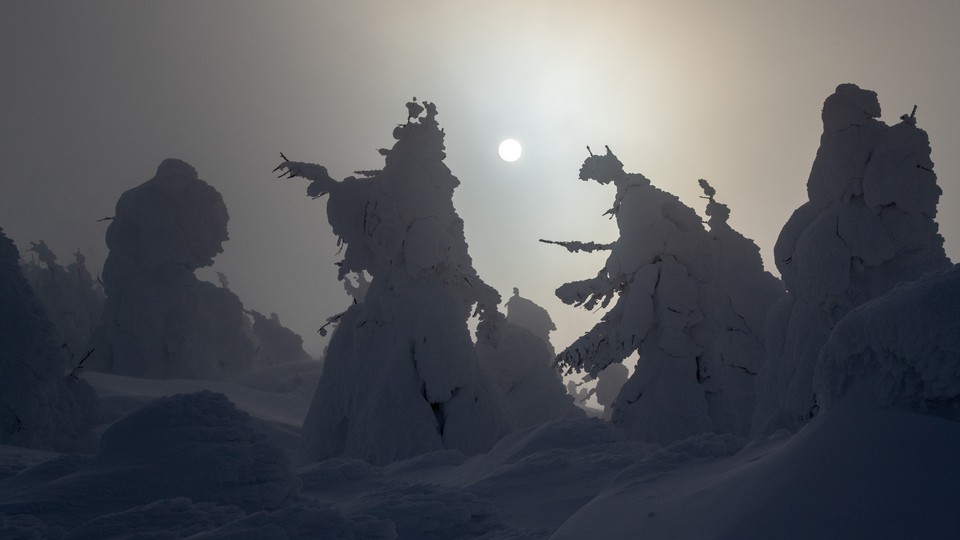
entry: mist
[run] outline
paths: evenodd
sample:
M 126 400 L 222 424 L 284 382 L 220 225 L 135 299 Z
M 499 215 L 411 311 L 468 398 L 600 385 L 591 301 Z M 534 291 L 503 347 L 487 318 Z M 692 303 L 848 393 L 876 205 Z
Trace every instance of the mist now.
M 919 104 L 918 116 L 931 136 L 945 209 L 960 203 L 955 143 L 960 137 L 952 89 L 959 86 L 950 51 L 960 50 L 955 28 L 960 12 L 952 3 L 813 3 L 777 9 L 745 3 L 685 5 L 598 3 L 589 8 L 570 2 L 487 3 L 483 9 L 439 3 L 270 3 L 110 2 L 91 5 L 18 3 L 8 7 L 2 22 L 0 66 L 7 75 L 0 96 L 7 105 L 0 143 L 0 213 L 6 230 L 22 249 L 43 238 L 61 257 L 80 249 L 96 269 L 105 261 L 104 222 L 122 192 L 150 178 L 159 162 L 169 157 L 185 160 L 222 193 L 231 217 L 228 241 L 215 263 L 251 308 L 276 313 L 307 340 L 308 350 L 319 355 L 325 342 L 314 333 L 325 318 L 344 309 L 349 300 L 334 277 L 337 242 L 325 227 L 324 209 L 269 174 L 282 152 L 293 159 L 322 161 L 336 179 L 383 165 L 375 149 L 390 144 L 384 125 L 403 122 L 402 104 L 414 96 L 437 103 L 447 132 L 447 163 L 463 183 L 455 195 L 478 271 L 504 295 L 515 287 L 551 311 L 558 325 L 552 341 L 561 348 L 590 327 L 593 317 L 557 302 L 553 289 L 602 265 L 602 257 L 569 257 L 536 241 L 540 238 L 610 241 L 615 226 L 603 215 L 611 195 L 572 180 L 588 146 L 610 145 L 622 160 L 702 213 L 697 178 L 708 178 L 734 209 L 732 225 L 757 241 L 769 270 L 777 230 L 804 196 L 803 186 L 818 142 L 820 104 L 839 82 L 854 82 L 883 95 L 883 118 L 890 122 Z M 524 156 L 509 164 L 496 158 L 497 144 L 508 136 L 522 141 Z M 943 231 L 960 229 L 952 212 L 938 216 Z M 960 255 L 958 240 L 947 235 L 947 254 Z

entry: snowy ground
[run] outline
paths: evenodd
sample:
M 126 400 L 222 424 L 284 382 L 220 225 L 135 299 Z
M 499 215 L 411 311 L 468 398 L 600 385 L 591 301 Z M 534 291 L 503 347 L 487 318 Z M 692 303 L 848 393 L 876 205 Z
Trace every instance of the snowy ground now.
M 960 425 L 950 420 L 872 405 L 866 392 L 853 392 L 794 436 L 783 433 L 749 444 L 730 436 L 701 436 L 665 447 L 626 441 L 619 431 L 599 419 L 554 422 L 505 437 L 488 453 L 468 458 L 455 451 L 441 451 L 382 467 L 342 458 L 296 467 L 277 449 L 293 456 L 296 431 L 310 403 L 311 370 L 298 367 L 304 384 L 282 394 L 236 384 L 146 380 L 92 373 L 86 376 L 104 400 L 109 428 L 97 456 L 71 456 L 0 446 L 0 538 L 559 538 L 949 538 L 960 529 L 960 468 L 954 464 L 960 452 Z M 155 398 L 205 389 L 225 394 L 240 411 L 210 393 L 143 405 Z M 139 408 L 137 415 L 116 419 Z

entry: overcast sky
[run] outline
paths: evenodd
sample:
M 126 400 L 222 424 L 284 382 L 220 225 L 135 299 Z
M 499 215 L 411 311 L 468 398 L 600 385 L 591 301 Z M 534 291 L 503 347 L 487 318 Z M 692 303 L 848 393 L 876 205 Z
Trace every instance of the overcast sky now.
M 850 82 L 877 91 L 888 124 L 918 104 L 918 125 L 929 133 L 942 192 L 938 219 L 951 258 L 960 260 L 960 97 L 960 2 L 867 0 L 784 2 L 351 1 L 347 2 L 158 1 L 36 2 L 0 0 L 0 226 L 23 250 L 33 240 L 45 239 L 65 263 L 79 247 L 97 267 L 106 257 L 104 216 L 112 215 L 119 194 L 151 178 L 162 158 L 186 159 L 222 193 L 231 215 L 230 240 L 215 264 L 249 308 L 280 314 L 316 354 L 323 345 L 313 331 L 349 303 L 336 277 L 336 243 L 325 218 L 325 202 L 307 199 L 304 181 L 274 179 L 270 172 L 282 151 L 292 159 L 322 163 L 338 178 L 383 165 L 375 149 L 392 145 L 391 128 L 406 118 L 404 103 L 412 97 L 435 102 L 446 134 L 447 164 L 462 183 L 454 197 L 480 277 L 509 297 L 512 286 L 550 310 L 560 329 L 553 336 L 557 348 L 567 345 L 601 315 L 561 305 L 552 293 L 562 282 L 594 276 L 604 255 L 577 255 L 537 242 L 539 238 L 609 241 L 616 235 L 615 224 L 600 215 L 612 204 L 613 188 L 577 180 L 587 144 L 599 150 L 608 143 L 630 171 L 641 172 L 703 214 L 697 178 L 707 178 L 731 209 L 733 226 L 758 243 L 772 272 L 772 247 L 784 222 L 805 198 L 805 183 L 818 145 L 821 103 L 839 83 Z M 510 165 L 497 158 L 497 145 L 506 136 L 521 140 L 525 155 Z

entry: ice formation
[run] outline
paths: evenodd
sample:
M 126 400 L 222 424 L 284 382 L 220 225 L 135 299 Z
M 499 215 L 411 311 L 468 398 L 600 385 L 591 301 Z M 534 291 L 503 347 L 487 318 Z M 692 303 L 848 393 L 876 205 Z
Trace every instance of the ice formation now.
M 771 311 L 766 330 L 769 358 L 758 380 L 758 401 L 753 423 L 754 433 L 769 433 L 781 428 L 795 429 L 816 414 L 818 407 L 813 388 L 814 372 L 821 349 L 833 328 L 851 309 L 881 295 L 899 283 L 913 280 L 928 272 L 943 269 L 949 265 L 935 219 L 941 189 L 937 186 L 927 134 L 916 126 L 916 118 L 904 115 L 899 123 L 890 127 L 878 120 L 880 109 L 876 93 L 843 83 L 825 101 L 822 115 L 824 130 L 807 185 L 809 200 L 796 210 L 781 231 L 773 254 L 788 292 Z
M 363 177 L 334 181 L 323 166 L 286 160 L 277 168 L 292 177 L 310 179 L 307 194 L 316 198 L 328 193 L 327 216 L 334 232 L 345 246 L 343 260 L 338 263 L 341 280 L 364 272 L 371 277 L 362 298 L 339 317 L 339 324 L 328 346 L 322 376 L 303 430 L 303 459 L 310 461 L 335 456 L 354 456 L 376 463 L 384 463 L 447 447 L 473 454 L 487 449 L 508 430 L 500 392 L 481 368 L 467 325 L 473 305 L 479 318 L 479 340 L 496 339 L 498 293 L 478 277 L 467 251 L 462 222 L 451 202 L 458 179 L 446 168 L 443 138 L 433 103 L 424 102 L 425 116 L 412 118 L 394 128 L 395 146 L 382 152 L 387 159 L 382 171 L 363 171 Z
M 228 212 L 218 191 L 199 178 L 196 171 L 184 161 L 168 159 L 161 163 L 152 179 L 124 193 L 117 203 L 116 214 L 107 231 L 107 245 L 111 249 L 103 271 L 106 300 L 101 321 L 92 344 L 97 348 L 94 367 L 98 370 L 150 378 L 196 378 L 218 380 L 231 378 L 266 361 L 257 354 L 257 331 L 252 329 L 240 298 L 226 287 L 199 280 L 193 272 L 211 264 L 227 239 Z M 298 358 L 303 356 L 290 336 L 268 336 L 272 322 L 258 324 L 269 351 L 269 363 L 276 363 L 278 353 L 291 349 Z
M 83 357 L 76 358 L 73 365 L 58 339 L 57 332 L 21 271 L 18 249 L 0 230 L 0 345 L 0 443 L 65 451 L 89 451 L 95 444 L 93 428 L 99 420 L 99 410 L 96 395 L 86 382 L 79 379 Z
M 560 374 L 554 367 L 554 350 L 549 341 L 549 334 L 555 327 L 547 311 L 535 303 L 519 295 L 519 291 L 515 287 L 513 296 L 508 300 L 506 321 L 498 323 L 497 340 L 483 340 L 476 344 L 483 369 L 491 374 L 503 393 L 507 416 L 512 426 L 519 429 L 559 418 L 578 418 L 584 415 L 583 411 L 574 404 L 574 398 L 566 392 Z
M 76 356 L 84 354 L 93 332 L 99 322 L 103 306 L 103 291 L 101 286 L 96 282 L 87 269 L 85 256 L 78 251 L 74 255 L 75 261 L 65 267 L 57 263 L 57 258 L 43 240 L 32 244 L 30 251 L 36 255 L 36 260 L 27 261 L 23 266 L 24 274 L 38 299 L 44 307 L 48 317 L 57 329 L 61 342 L 66 345 L 72 354 Z
M 631 437 L 665 443 L 708 431 L 746 435 L 754 403 L 754 380 L 764 360 L 762 330 L 767 310 L 783 292 L 778 280 L 763 270 L 758 247 L 727 225 L 728 209 L 713 198 L 715 191 L 704 181 L 700 181 L 708 199 L 709 231 L 697 214 L 673 195 L 654 187 L 642 174 L 626 173 L 620 160 L 607 148 L 606 155 L 589 155 L 580 171 L 580 179 L 616 184 L 617 192 L 611 214 L 616 217 L 621 236 L 610 245 L 578 242 L 558 242 L 573 251 L 603 249 L 611 251 L 605 266 L 594 278 L 561 286 L 556 293 L 563 302 L 588 308 L 605 307 L 616 297 L 617 301 L 597 325 L 559 354 L 558 360 L 571 370 L 586 370 L 590 377 L 639 350 L 637 370 L 622 388 L 613 406 L 612 420 Z

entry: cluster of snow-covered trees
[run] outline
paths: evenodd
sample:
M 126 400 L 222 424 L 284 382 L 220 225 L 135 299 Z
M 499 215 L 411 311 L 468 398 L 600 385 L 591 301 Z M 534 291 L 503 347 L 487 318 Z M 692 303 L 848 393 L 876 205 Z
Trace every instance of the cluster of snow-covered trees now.
M 955 417 L 958 400 L 958 272 L 945 255 L 935 219 L 939 195 L 927 138 L 912 113 L 892 127 L 880 122 L 876 94 L 846 83 L 824 102 L 822 141 L 808 181 L 808 199 L 785 224 L 773 253 L 782 281 L 764 270 L 758 247 L 728 224 L 730 211 L 707 180 L 700 180 L 707 219 L 639 173 L 628 173 L 613 151 L 586 157 L 579 178 L 617 187 L 611 210 L 621 234 L 614 242 L 550 241 L 573 251 L 609 251 L 607 262 L 592 278 L 559 286 L 557 296 L 573 306 L 609 308 L 593 328 L 556 355 L 548 339 L 555 326 L 547 312 L 515 291 L 500 313 L 501 296 L 475 272 L 452 197 L 459 181 L 444 164 L 444 137 L 433 103 L 407 103 L 409 118 L 394 129 L 395 146 L 383 150 L 385 168 L 334 181 L 324 166 L 285 159 L 278 167 L 282 176 L 306 178 L 309 197 L 328 196 L 327 218 L 345 250 L 337 272 L 355 303 L 324 326 L 335 326 L 313 402 L 302 428 L 301 459 L 311 461 L 344 455 L 382 464 L 441 449 L 482 453 L 509 432 L 556 419 L 584 416 L 559 373 L 583 372 L 599 381 L 594 391 L 607 417 L 630 438 L 666 443 L 709 432 L 745 438 L 798 428 L 860 382 L 870 386 L 878 399 Z M 98 416 L 94 393 L 79 376 L 85 368 L 138 377 L 234 380 L 271 364 L 309 360 L 299 337 L 270 316 L 246 309 L 222 276 L 220 286 L 199 280 L 193 272 L 211 264 L 227 238 L 227 209 L 220 194 L 182 160 L 162 161 L 154 178 L 122 194 L 107 232 L 108 256 L 99 288 L 79 254 L 65 269 L 42 241 L 32 245 L 35 261 L 22 263 L 12 242 L 1 236 L 4 351 L 0 368 L 0 441 L 58 449 L 90 447 Z M 640 358 L 632 375 L 620 364 L 633 354 Z
M 595 376 L 610 364 L 639 351 L 639 366 L 616 398 L 612 420 L 632 438 L 668 442 L 705 432 L 759 435 L 800 427 L 855 379 L 878 377 L 887 402 L 901 395 L 954 404 L 960 395 L 954 384 L 960 348 L 955 337 L 957 287 L 949 272 L 883 296 L 895 286 L 950 267 L 935 220 L 939 195 L 927 138 L 912 113 L 892 127 L 882 123 L 876 93 L 843 83 L 823 104 L 824 132 L 808 183 L 809 201 L 796 210 L 781 232 L 774 253 L 783 284 L 763 269 L 757 246 L 728 226 L 729 209 L 715 200 L 715 191 L 705 180 L 699 180 L 708 201 L 706 227 L 694 211 L 638 174 L 627 174 L 613 152 L 587 157 L 580 174 L 581 179 L 616 184 L 617 194 L 611 213 L 616 217 L 621 236 L 609 246 L 588 242 L 557 242 L 572 251 L 610 249 L 606 266 L 594 278 L 561 286 L 556 292 L 564 302 L 591 308 L 617 300 L 599 324 L 558 355 L 563 366 Z M 905 313 L 898 319 L 892 305 L 904 306 Z M 937 293 L 951 299 L 925 303 Z M 855 308 L 876 298 L 876 305 Z
M 311 180 L 306 192 L 313 197 L 328 195 L 327 215 L 333 230 L 345 246 L 343 261 L 338 262 L 340 279 L 371 280 L 355 303 L 340 316 L 326 353 L 324 370 L 303 430 L 303 458 L 311 461 L 345 454 L 380 464 L 447 447 L 471 454 L 486 450 L 512 429 L 538 421 L 579 414 L 555 373 L 549 370 L 551 350 L 544 338 L 542 321 L 537 334 L 508 320 L 497 310 L 501 295 L 478 276 L 467 250 L 462 221 L 453 207 L 452 196 L 459 181 L 444 164 L 444 134 L 437 122 L 434 104 L 410 102 L 408 121 L 394 129 L 395 146 L 380 152 L 387 157 L 383 170 L 358 172 L 361 176 L 334 181 L 322 165 L 284 160 L 278 168 L 284 175 Z M 477 345 L 472 342 L 467 322 L 472 313 L 478 318 Z
M 227 288 L 225 276 L 219 286 L 197 279 L 193 271 L 210 264 L 227 236 L 227 211 L 220 194 L 184 162 L 170 159 L 162 162 L 154 178 L 122 195 L 106 235 L 110 254 L 104 267 L 102 284 L 91 276 L 82 253 L 75 253 L 75 262 L 64 268 L 43 240 L 31 244 L 33 257 L 23 262 L 14 244 L 2 236 L 3 287 L 0 370 L 0 442 L 63 450 L 91 449 L 95 441 L 92 431 L 99 418 L 96 396 L 81 376 L 86 369 L 147 378 L 233 379 L 258 368 L 286 362 L 305 362 L 312 359 L 302 349 L 302 339 L 280 323 L 278 316 L 245 309 L 239 298 Z

